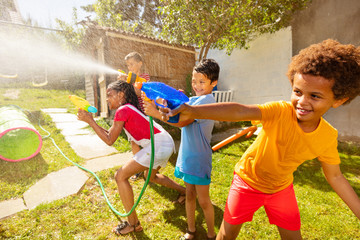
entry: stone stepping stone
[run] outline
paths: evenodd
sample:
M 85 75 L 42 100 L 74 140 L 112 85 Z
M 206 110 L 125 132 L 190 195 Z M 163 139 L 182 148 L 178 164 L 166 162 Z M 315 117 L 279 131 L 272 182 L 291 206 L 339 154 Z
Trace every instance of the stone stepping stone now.
M 70 145 L 73 148 L 77 155 L 85 159 L 91 159 L 99 157 L 107 156 L 119 152 L 113 147 L 109 146 L 102 141 L 97 135 L 75 135 L 73 136 L 65 136 L 65 139 Z
M 28 209 L 25 205 L 23 199 L 21 198 L 17 198 L 19 199 L 13 199 L 5 201 L 0 202 L 0 219 L 2 219 L 13 215 L 17 213 L 18 212 Z
M 56 172 L 52 172 L 42 179 L 37 182 L 36 184 L 29 188 L 29 190 L 24 193 L 24 200 L 26 205 L 29 209 L 33 209 L 39 205 L 43 203 L 48 203 L 68 196 L 73 194 L 77 194 L 81 189 L 89 177 L 84 171 L 75 166 L 71 166 L 63 169 Z
M 48 108 L 44 109 L 42 109 L 40 110 L 46 113 L 67 113 L 67 109 L 65 108 Z
M 111 168 L 118 166 L 124 165 L 125 162 L 129 160 L 133 157 L 133 155 L 130 151 L 126 153 L 121 153 L 103 157 L 98 158 L 90 160 L 88 160 L 84 166 L 85 168 L 90 170 L 94 172 L 96 172 Z

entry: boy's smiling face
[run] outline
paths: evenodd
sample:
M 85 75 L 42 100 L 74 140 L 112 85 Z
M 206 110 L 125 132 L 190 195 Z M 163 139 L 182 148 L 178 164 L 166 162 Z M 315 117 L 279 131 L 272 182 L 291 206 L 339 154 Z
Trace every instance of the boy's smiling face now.
M 314 131 L 317 127 L 319 123 L 320 119 L 331 107 L 335 108 L 339 106 L 347 100 L 347 98 L 338 100 L 334 100 L 334 95 L 332 89 L 335 80 L 329 80 L 324 78 L 320 76 L 315 76 L 307 74 L 295 74 L 292 89 L 291 102 L 295 109 L 296 115 L 300 126 L 305 132 L 309 132 Z
M 197 72 L 194 70 L 192 74 L 192 87 L 196 95 L 196 96 L 200 96 L 210 94 L 217 83 L 217 81 L 210 82 L 212 81 L 203 74 L 198 72 Z

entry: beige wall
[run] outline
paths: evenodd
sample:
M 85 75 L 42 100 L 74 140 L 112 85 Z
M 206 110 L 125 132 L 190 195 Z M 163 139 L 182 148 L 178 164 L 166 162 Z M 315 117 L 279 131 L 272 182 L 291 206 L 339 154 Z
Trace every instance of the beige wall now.
M 360 0 L 313 0 L 308 8 L 296 14 L 292 23 L 293 55 L 297 54 L 302 49 L 312 44 L 317 43 L 329 38 L 334 39 L 344 44 L 353 44 L 356 46 L 360 46 Z M 354 100 L 348 105 L 339 107 L 330 111 L 325 115 L 325 119 L 331 123 L 334 127 L 338 129 L 340 140 L 352 140 L 360 142 L 360 97 Z
M 220 74 L 218 86 L 218 90 L 231 90 L 234 92 L 233 97 L 233 101 L 249 104 L 262 103 L 269 101 L 280 100 L 289 100 L 291 92 L 290 84 L 286 76 L 287 67 L 291 60 L 292 47 L 291 36 L 291 28 L 286 28 L 274 34 L 270 34 L 264 35 L 251 42 L 249 49 L 244 50 L 235 49 L 230 56 L 223 51 L 211 50 L 207 57 L 216 59 L 220 66 Z
M 292 28 L 293 50 L 293 55 L 295 55 L 302 49 L 312 44 L 317 43 L 329 38 L 337 40 L 344 44 L 348 44 L 350 43 L 359 46 L 360 44 L 360 0 L 313 0 L 307 9 L 299 12 L 295 15 L 291 24 Z
M 339 134 L 339 140 L 347 140 L 354 141 L 360 143 L 360 97 L 357 97 L 348 105 L 341 106 L 335 109 L 331 109 L 325 114 L 324 118 L 334 126 L 338 130 Z
M 208 58 L 213 58 L 219 63 L 221 68 L 218 86 L 220 90 L 234 90 L 233 101 L 248 104 L 263 103 L 267 101 L 280 100 L 290 100 L 291 88 L 286 76 L 287 67 L 291 60 L 293 50 L 292 31 L 290 27 L 276 33 L 262 36 L 251 43 L 248 50 L 236 50 L 229 56 L 223 51 L 212 50 L 208 55 Z M 325 114 L 324 118 L 332 124 L 338 131 L 340 140 L 348 140 L 360 142 L 360 97 L 358 97 L 348 105 L 342 106 L 336 109 L 331 109 Z M 299 43 L 299 39 L 295 40 Z M 308 36 L 308 34 L 303 35 Z

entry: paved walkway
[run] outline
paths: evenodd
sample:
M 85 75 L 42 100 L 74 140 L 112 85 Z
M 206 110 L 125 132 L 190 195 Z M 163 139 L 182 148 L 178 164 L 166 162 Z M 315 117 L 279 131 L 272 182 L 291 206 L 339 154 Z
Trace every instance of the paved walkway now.
M 68 113 L 66 109 L 57 109 L 42 109 L 43 112 L 49 114 L 56 126 L 61 132 L 74 150 L 77 155 L 87 160 L 83 166 L 91 171 L 96 172 L 122 165 L 133 156 L 130 152 L 124 153 L 120 153 L 114 148 L 107 145 L 94 133 L 90 130 L 83 128 L 88 125 L 81 121 L 77 120 L 76 115 Z M 13 199 L 0 202 L 0 219 L 8 217 L 24 210 L 31 210 L 43 203 L 54 201 L 79 192 L 91 175 L 75 166 L 71 166 L 49 174 L 32 186 L 24 193 L 23 198 Z M 212 141 L 217 142 L 222 140 L 238 131 L 238 129 L 231 129 L 227 131 L 213 136 Z

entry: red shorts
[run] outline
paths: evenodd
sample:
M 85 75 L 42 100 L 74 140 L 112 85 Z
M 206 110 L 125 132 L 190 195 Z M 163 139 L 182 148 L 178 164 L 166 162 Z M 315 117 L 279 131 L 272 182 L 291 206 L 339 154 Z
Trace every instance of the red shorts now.
M 293 184 L 281 191 L 273 194 L 265 194 L 251 187 L 235 173 L 229 193 L 224 214 L 224 220 L 230 224 L 236 225 L 251 221 L 255 212 L 263 205 L 269 219 L 269 222 L 287 230 L 294 231 L 300 230 L 301 223 L 300 219 L 300 215 L 293 187 Z

